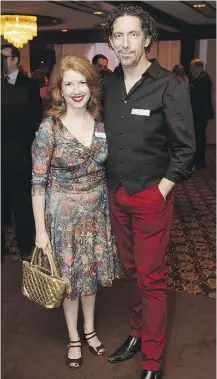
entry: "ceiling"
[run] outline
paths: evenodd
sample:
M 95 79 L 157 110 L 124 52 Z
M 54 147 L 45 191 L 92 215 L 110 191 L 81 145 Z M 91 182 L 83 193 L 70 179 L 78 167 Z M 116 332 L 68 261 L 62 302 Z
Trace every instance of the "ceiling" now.
M 216 20 L 216 2 L 212 1 L 202 2 L 199 3 L 204 3 L 209 9 L 213 9 L 213 17 L 208 17 L 201 13 L 204 12 L 204 8 L 195 8 L 191 7 L 190 3 L 198 3 L 200 2 L 180 1 L 147 1 L 143 3 L 148 4 L 156 9 L 166 12 L 168 14 L 188 23 L 195 25 L 202 25 L 215 24 Z
M 1 10 L 2 14 L 29 14 L 39 16 L 46 16 L 44 20 L 49 18 L 49 22 L 40 22 L 39 31 L 45 31 L 85 29 L 93 29 L 102 22 L 106 16 L 119 2 L 83 1 L 33 1 L 29 2 L 25 1 L 1 1 Z M 141 5 L 156 19 L 158 28 L 164 31 L 174 33 L 178 33 L 186 30 L 186 27 L 197 26 L 208 26 L 215 25 L 216 21 L 216 1 L 208 1 L 204 2 L 200 1 L 143 1 L 141 2 L 133 2 Z M 204 8 L 193 8 L 191 4 L 200 3 L 205 4 Z M 98 11 L 105 12 L 101 15 L 95 15 L 93 11 Z

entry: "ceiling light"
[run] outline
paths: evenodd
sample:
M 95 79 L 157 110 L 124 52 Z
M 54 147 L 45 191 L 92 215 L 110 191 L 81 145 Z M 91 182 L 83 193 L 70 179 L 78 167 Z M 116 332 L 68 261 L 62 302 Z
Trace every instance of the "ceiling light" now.
M 103 15 L 105 13 L 101 11 L 94 11 L 93 14 L 96 15 Z
M 28 43 L 28 41 L 33 39 L 37 34 L 37 16 L 17 15 L 1 15 L 1 35 L 3 35 L 4 39 L 18 48 L 22 48 L 24 44 Z
M 202 3 L 203 4 L 193 4 L 193 7 L 196 8 L 202 8 L 206 7 L 206 4 Z
M 60 30 L 63 32 L 67 32 L 69 30 L 65 29 Z

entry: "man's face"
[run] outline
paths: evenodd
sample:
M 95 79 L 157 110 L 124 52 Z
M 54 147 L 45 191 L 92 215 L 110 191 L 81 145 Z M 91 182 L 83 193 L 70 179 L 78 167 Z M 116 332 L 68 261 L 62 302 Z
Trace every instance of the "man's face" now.
M 1 50 L 2 56 L 3 54 L 4 64 L 4 74 L 9 74 L 17 70 L 18 66 L 18 58 L 12 56 L 12 52 L 10 48 L 5 48 Z
M 145 38 L 144 33 L 142 29 L 141 22 L 139 18 L 134 16 L 123 15 L 125 16 L 120 17 L 114 22 L 113 27 L 112 35 L 110 39 L 110 42 L 114 51 L 122 66 L 129 66 L 127 67 L 135 66 L 145 54 L 144 48 L 148 46 L 150 42 L 150 38 Z
M 200 74 L 203 70 L 203 68 L 201 67 L 196 66 L 193 64 L 190 65 L 190 70 L 192 74 L 193 77 L 195 77 Z
M 108 64 L 108 60 L 104 58 L 99 58 L 97 61 L 97 62 L 96 66 L 99 71 L 101 71 L 107 69 Z

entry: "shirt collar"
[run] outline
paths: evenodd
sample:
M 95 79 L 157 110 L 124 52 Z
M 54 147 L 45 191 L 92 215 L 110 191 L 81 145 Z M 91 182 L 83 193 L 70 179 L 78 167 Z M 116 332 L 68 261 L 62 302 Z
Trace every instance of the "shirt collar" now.
M 141 75 L 143 76 L 147 74 L 147 73 L 155 79 L 156 79 L 161 68 L 161 67 L 157 60 L 155 58 L 153 59 L 149 59 L 149 61 L 151 64 L 147 70 Z
M 161 68 L 161 67 L 157 60 L 155 58 L 153 59 L 149 59 L 149 61 L 151 64 L 147 70 L 142 74 L 142 78 L 143 77 L 148 73 L 154 79 L 156 79 Z M 122 79 L 123 77 L 123 70 L 121 64 L 115 68 L 114 72 L 119 74 L 119 75 L 121 74 Z
M 10 80 L 15 80 L 15 82 L 19 72 L 19 69 L 16 70 L 6 76 L 9 76 Z
M 193 78 L 193 79 L 197 79 L 203 72 L 204 74 L 204 70 L 202 71 L 194 77 Z

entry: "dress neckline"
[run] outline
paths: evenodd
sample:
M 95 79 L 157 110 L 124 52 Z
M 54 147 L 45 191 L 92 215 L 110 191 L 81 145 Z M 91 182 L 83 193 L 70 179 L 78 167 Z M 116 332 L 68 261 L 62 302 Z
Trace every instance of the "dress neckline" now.
M 85 149 L 91 150 L 92 144 L 93 146 L 95 131 L 96 122 L 94 119 L 94 124 L 93 131 L 90 144 L 89 146 L 84 145 L 83 143 L 78 140 L 66 126 L 62 121 L 63 120 L 59 119 L 63 128 L 65 128 L 66 131 L 71 135 L 72 139 L 73 139 L 80 145 Z

